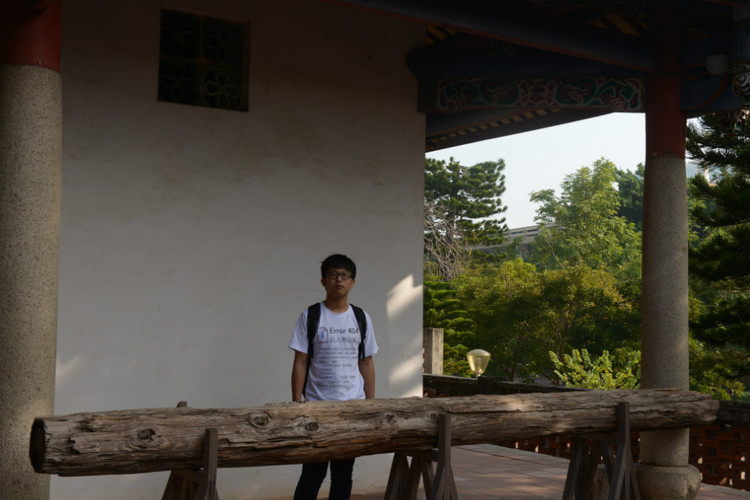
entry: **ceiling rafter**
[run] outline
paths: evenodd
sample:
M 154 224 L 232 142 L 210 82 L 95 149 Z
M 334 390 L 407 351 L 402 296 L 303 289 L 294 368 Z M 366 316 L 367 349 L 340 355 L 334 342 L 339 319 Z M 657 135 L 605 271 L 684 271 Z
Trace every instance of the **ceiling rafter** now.
M 626 43 L 619 40 L 596 37 L 581 27 L 569 28 L 560 23 L 559 19 L 547 19 L 539 14 L 531 23 L 526 16 L 517 16 L 511 10 L 500 15 L 489 15 L 480 12 L 469 3 L 441 2 L 436 0 L 426 5 L 420 2 L 403 0 L 327 0 L 330 2 L 354 7 L 432 25 L 547 51 L 600 62 L 641 71 L 652 71 L 656 69 L 656 64 L 645 46 L 645 42 L 635 38 Z

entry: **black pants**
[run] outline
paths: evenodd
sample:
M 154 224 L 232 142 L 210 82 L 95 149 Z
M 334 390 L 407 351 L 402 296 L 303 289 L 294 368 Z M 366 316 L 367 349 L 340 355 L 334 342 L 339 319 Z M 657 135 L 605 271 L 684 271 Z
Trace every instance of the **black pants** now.
M 302 472 L 294 494 L 294 500 L 315 500 L 317 496 L 322 483 L 326 476 L 329 462 L 303 464 Z M 329 500 L 349 500 L 352 487 L 352 477 L 354 462 L 354 458 L 349 460 L 330 461 L 331 475 L 331 483 L 329 495 Z

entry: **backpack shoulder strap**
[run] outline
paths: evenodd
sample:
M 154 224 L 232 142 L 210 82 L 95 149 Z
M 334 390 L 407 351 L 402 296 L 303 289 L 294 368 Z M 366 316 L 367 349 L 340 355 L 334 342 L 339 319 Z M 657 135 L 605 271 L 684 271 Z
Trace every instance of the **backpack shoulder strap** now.
M 313 355 L 314 347 L 314 343 L 313 341 L 317 332 L 321 311 L 320 303 L 318 302 L 308 307 L 307 321 L 306 325 L 307 329 L 308 351 L 307 356 L 307 367 L 302 393 L 305 397 L 307 382 L 308 382 L 311 359 Z
M 308 360 L 313 357 L 313 341 L 317 332 L 321 313 L 321 307 L 319 302 L 308 307 L 307 322 L 308 356 Z
M 366 337 L 367 324 L 366 317 L 364 311 L 360 307 L 350 304 L 352 308 L 356 318 L 359 328 L 361 336 L 361 341 L 359 345 L 359 351 L 358 355 L 360 360 L 364 360 L 365 358 L 364 342 Z

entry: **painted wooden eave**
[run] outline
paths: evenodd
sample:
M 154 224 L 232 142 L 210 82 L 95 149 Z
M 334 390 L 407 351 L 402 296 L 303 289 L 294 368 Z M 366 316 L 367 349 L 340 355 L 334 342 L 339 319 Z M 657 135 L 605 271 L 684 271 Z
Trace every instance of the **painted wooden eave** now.
M 645 72 L 656 70 L 656 63 L 646 47 L 645 40 L 632 39 L 626 43 L 618 40 L 595 37 L 595 31 L 579 27 L 569 28 L 559 19 L 546 19 L 537 15 L 532 21 L 530 16 L 513 14 L 499 16 L 489 15 L 464 2 L 431 2 L 427 5 L 419 3 L 397 0 L 328 0 L 334 3 L 351 6 L 417 22 L 537 49 Z

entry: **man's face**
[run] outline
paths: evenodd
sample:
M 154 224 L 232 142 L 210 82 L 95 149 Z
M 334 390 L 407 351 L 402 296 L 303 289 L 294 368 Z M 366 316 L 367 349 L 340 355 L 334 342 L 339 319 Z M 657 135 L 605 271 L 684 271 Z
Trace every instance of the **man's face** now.
M 326 272 L 324 277 L 321 281 L 329 297 L 343 297 L 347 295 L 350 289 L 354 286 L 355 282 L 350 272 L 345 269 L 339 268 L 329 268 Z

